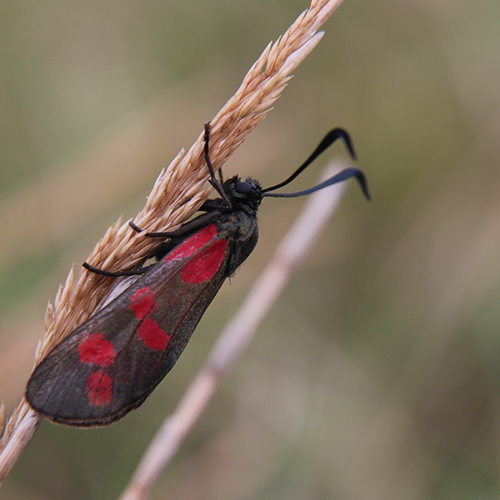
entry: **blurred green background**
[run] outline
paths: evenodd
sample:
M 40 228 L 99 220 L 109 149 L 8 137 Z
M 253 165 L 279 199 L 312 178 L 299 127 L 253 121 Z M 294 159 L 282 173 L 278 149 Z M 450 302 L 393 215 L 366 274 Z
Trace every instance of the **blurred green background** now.
M 326 37 L 303 64 L 271 114 L 226 165 L 225 174 L 253 175 L 267 186 L 282 179 L 307 156 L 328 129 L 341 125 L 350 131 L 371 187 L 374 202 L 367 204 L 352 184 L 341 205 L 308 261 L 300 269 L 174 463 L 154 489 L 153 499 L 226 500 L 498 499 L 500 475 L 500 169 L 500 1 L 416 0 L 409 2 L 347 0 L 326 24 Z M 43 329 L 44 310 L 74 262 L 79 267 L 105 229 L 122 214 L 131 218 L 141 207 L 161 167 L 192 142 L 230 96 L 268 41 L 276 39 L 307 5 L 306 0 L 176 0 L 64 1 L 3 0 L 0 4 L 0 394 L 10 414 L 21 397 Z M 81 431 L 43 423 L 2 488 L 2 499 L 113 499 L 121 492 L 155 430 L 174 407 L 226 321 L 231 317 L 303 204 L 303 200 L 267 200 L 260 211 L 261 241 L 256 251 L 214 301 L 177 366 L 142 408 L 108 429 Z M 295 185 L 296 189 L 312 185 L 328 157 L 346 156 L 338 145 Z

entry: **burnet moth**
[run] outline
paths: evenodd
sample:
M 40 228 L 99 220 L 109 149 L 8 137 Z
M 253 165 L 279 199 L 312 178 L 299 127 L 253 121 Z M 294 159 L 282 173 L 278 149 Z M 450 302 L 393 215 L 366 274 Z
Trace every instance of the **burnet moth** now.
M 313 188 L 293 193 L 273 193 L 277 189 L 290 183 L 336 140 L 341 139 L 354 159 L 355 155 L 350 138 L 346 131 L 338 128 L 329 132 L 306 161 L 285 181 L 263 190 L 255 179 L 242 180 L 237 176 L 218 182 L 209 157 L 209 123 L 205 127 L 205 160 L 211 176 L 210 182 L 221 198 L 207 201 L 201 208 L 202 214 L 170 233 L 146 233 L 151 237 L 163 238 L 154 257 L 158 260 L 155 264 L 119 274 L 93 268 L 85 263 L 87 269 L 106 276 L 141 275 L 131 285 L 53 348 L 35 369 L 28 383 L 26 397 L 32 408 L 51 421 L 72 426 L 91 427 L 111 424 L 142 404 L 177 361 L 201 318 L 225 280 L 233 274 L 254 249 L 258 239 L 257 212 L 263 197 L 292 197 L 305 195 L 352 177 L 356 178 L 365 196 L 370 199 L 364 174 L 358 168 L 348 168 Z M 132 223 L 131 228 L 142 231 Z

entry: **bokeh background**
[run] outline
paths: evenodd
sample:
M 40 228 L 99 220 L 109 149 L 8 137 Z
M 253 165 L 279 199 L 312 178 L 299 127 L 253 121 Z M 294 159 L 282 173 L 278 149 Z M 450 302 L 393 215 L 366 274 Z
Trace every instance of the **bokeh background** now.
M 500 475 L 500 3 L 496 0 L 346 1 L 326 24 L 326 37 L 301 67 L 271 114 L 225 166 L 226 174 L 253 175 L 267 186 L 282 179 L 305 158 L 328 129 L 343 125 L 353 135 L 361 166 L 368 175 L 374 200 L 367 204 L 353 184 L 311 256 L 300 269 L 174 463 L 155 488 L 152 498 L 237 500 L 284 499 L 401 500 L 498 499 Z M 275 40 L 307 5 L 306 0 L 151 0 L 59 1 L 1 0 L 0 11 L 0 394 L 10 414 L 22 395 L 43 326 L 44 310 L 72 265 L 80 265 L 104 231 L 121 213 L 130 218 L 141 208 L 159 170 L 196 137 L 234 91 L 267 42 Z M 142 408 L 108 429 L 81 431 L 44 422 L 2 488 L 2 499 L 113 499 L 121 492 L 157 427 L 174 408 L 226 321 L 231 317 L 304 202 L 299 199 L 266 201 L 260 212 L 261 241 L 256 251 L 214 301 L 177 366 Z M 312 185 L 328 157 L 346 156 L 339 145 L 296 183 L 296 189 Z

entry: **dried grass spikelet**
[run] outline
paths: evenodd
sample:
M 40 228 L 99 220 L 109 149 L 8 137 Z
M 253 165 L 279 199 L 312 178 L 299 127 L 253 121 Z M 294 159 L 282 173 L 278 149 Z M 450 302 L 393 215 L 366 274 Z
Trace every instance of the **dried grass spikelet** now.
M 291 73 L 319 42 L 323 34 L 315 32 L 340 4 L 343 0 L 312 0 L 310 8 L 301 14 L 285 34 L 274 43 L 270 43 L 246 75 L 239 89 L 211 122 L 210 156 L 216 170 L 220 168 L 247 136 L 265 117 L 291 78 Z M 160 231 L 173 230 L 195 213 L 212 192 L 212 188 L 207 182 L 208 174 L 203 155 L 203 132 L 186 154 L 183 149 L 167 168 L 160 173 L 144 208 L 133 220 L 137 225 L 150 231 Z M 76 280 L 72 268 L 64 285 L 60 286 L 53 305 L 49 304 L 45 318 L 46 333 L 39 343 L 35 360 L 36 365 L 60 341 L 92 315 L 109 293 L 115 280 L 99 276 L 82 269 Z M 135 232 L 121 218 L 111 226 L 96 246 L 87 260 L 92 266 L 108 270 L 121 270 L 132 268 L 150 254 L 156 244 L 153 240 Z M 31 410 L 24 399 L 10 419 L 0 444 L 0 450 L 7 447 L 21 419 L 30 416 Z M 3 453 L 0 457 L 0 482 L 2 479 L 2 463 Z

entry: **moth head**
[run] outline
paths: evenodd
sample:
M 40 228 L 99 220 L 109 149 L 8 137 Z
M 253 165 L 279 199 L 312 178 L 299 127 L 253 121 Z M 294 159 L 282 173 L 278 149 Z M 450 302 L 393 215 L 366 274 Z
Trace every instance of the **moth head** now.
M 262 200 L 262 188 L 259 182 L 255 179 L 249 178 L 243 181 L 237 175 L 224 182 L 224 190 L 234 207 L 248 206 L 254 210 L 257 210 Z

